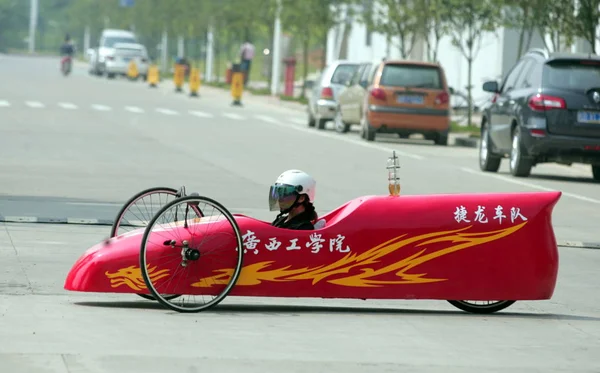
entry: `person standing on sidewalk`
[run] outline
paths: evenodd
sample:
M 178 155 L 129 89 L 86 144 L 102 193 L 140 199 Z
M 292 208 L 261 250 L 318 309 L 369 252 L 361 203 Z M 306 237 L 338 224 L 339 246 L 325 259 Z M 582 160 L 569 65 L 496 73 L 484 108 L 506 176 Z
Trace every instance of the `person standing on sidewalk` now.
M 251 63 L 254 56 L 255 50 L 254 46 L 247 37 L 246 40 L 242 45 L 240 50 L 241 58 L 241 68 L 244 73 L 244 86 L 246 86 L 248 82 L 249 78 Z

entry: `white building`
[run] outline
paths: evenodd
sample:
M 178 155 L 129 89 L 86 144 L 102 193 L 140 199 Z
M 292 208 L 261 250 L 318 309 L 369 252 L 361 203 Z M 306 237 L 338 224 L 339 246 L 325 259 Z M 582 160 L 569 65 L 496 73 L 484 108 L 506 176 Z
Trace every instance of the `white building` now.
M 479 51 L 472 65 L 473 100 L 475 104 L 482 104 L 490 95 L 482 90 L 483 83 L 488 80 L 501 80 L 516 62 L 519 39 L 519 31 L 507 28 L 500 28 L 493 32 L 485 33 L 482 37 Z M 398 42 L 397 38 L 392 39 L 391 46 L 384 35 L 376 33 L 368 33 L 365 25 L 349 18 L 346 23 L 331 29 L 329 33 L 328 44 L 327 63 L 339 58 L 347 59 L 353 61 L 363 61 L 378 60 L 386 57 L 390 59 L 399 59 L 401 55 L 396 46 Z M 458 48 L 452 45 L 451 36 L 444 36 L 440 41 L 437 54 L 438 60 L 444 69 L 449 86 L 466 94 L 468 82 L 468 66 L 467 61 Z M 409 59 L 423 61 L 427 60 L 426 44 L 421 40 L 416 42 Z M 589 44 L 582 40 L 578 40 L 575 45 L 561 48 L 561 51 L 568 50 L 575 52 L 590 52 Z M 544 48 L 544 42 L 537 31 L 532 37 L 529 48 Z M 552 44 L 547 36 L 548 45 Z

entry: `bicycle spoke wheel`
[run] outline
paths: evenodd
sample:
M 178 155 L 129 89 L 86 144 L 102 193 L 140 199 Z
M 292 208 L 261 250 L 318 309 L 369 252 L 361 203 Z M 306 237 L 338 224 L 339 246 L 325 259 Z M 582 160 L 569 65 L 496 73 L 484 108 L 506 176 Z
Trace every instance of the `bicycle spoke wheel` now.
M 150 222 L 145 230 L 140 249 L 140 266 L 145 283 L 154 297 L 167 308 L 180 312 L 200 312 L 216 305 L 224 299 L 234 286 L 241 272 L 243 256 L 241 233 L 233 215 L 219 203 L 206 197 L 198 196 L 186 196 L 173 201 L 164 206 Z M 182 294 L 176 299 L 169 299 L 162 294 Z M 194 207 L 203 212 L 204 217 L 196 217 Z
M 149 222 L 163 206 L 180 196 L 185 190 L 183 187 L 179 190 L 167 187 L 154 187 L 142 191 L 130 198 L 122 207 L 114 221 L 111 229 L 110 238 L 115 237 L 140 228 L 145 228 Z M 156 300 L 152 295 L 144 294 L 136 294 L 146 300 Z M 173 299 L 180 295 L 172 294 L 163 296 Z
M 118 213 L 112 226 L 110 236 L 111 238 L 131 231 L 137 229 L 146 227 L 148 223 L 163 206 L 178 197 L 178 190 L 166 187 L 155 187 L 140 192 L 132 197 L 126 202 Z

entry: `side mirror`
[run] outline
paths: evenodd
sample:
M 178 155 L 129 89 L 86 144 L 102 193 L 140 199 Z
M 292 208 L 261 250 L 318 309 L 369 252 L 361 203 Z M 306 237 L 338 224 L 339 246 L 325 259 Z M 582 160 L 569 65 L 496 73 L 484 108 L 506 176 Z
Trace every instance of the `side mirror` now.
M 487 92 L 496 93 L 498 92 L 499 86 L 498 88 L 498 83 L 495 81 L 488 81 L 484 83 L 482 89 Z
M 455 92 L 453 87 L 449 87 L 449 91 L 450 95 L 454 95 Z

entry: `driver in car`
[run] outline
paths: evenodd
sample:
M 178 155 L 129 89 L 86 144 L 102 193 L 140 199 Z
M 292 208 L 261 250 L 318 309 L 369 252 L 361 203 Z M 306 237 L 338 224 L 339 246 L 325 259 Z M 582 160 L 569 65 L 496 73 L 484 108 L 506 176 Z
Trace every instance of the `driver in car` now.
M 316 181 L 308 174 L 299 170 L 288 170 L 281 174 L 275 182 L 270 188 L 269 197 L 269 207 L 270 211 L 281 211 L 273 222 L 271 226 L 282 228 L 300 230 L 314 230 L 313 222 L 318 218 L 317 214 L 313 205 L 315 194 Z

